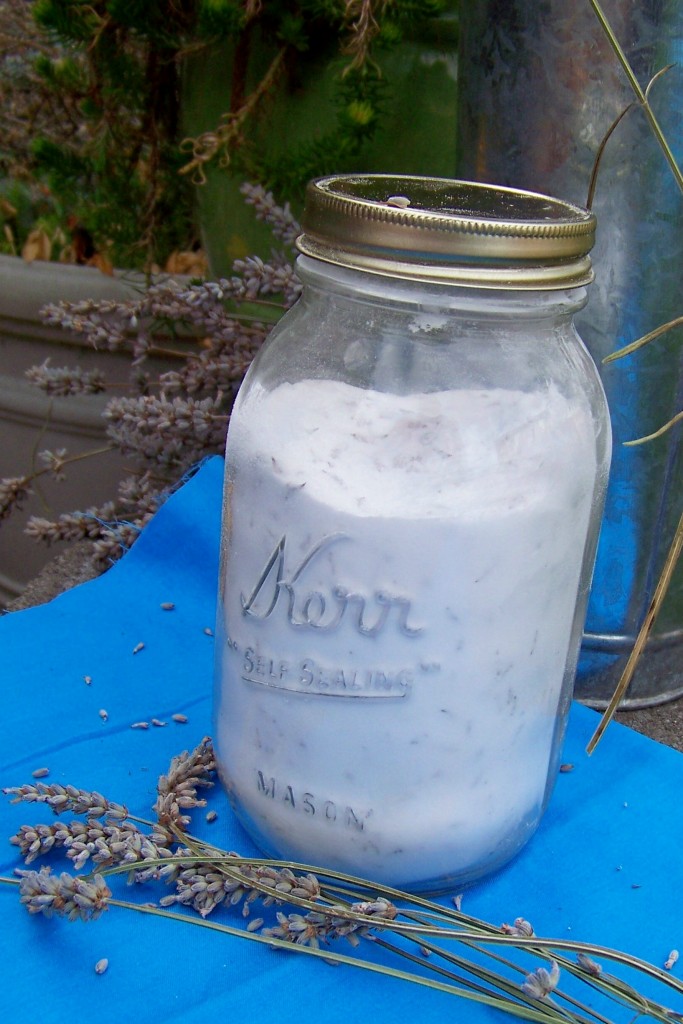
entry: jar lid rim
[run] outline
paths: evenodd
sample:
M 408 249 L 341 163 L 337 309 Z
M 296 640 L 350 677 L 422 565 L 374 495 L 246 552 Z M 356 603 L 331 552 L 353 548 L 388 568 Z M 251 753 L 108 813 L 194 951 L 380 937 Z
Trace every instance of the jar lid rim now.
M 296 244 L 303 254 L 337 264 L 389 275 L 483 287 L 524 288 L 565 288 L 582 286 L 593 280 L 588 254 L 595 241 L 596 218 L 590 211 L 571 203 L 536 192 L 495 185 L 453 179 L 381 174 L 331 175 L 308 184 L 302 230 Z

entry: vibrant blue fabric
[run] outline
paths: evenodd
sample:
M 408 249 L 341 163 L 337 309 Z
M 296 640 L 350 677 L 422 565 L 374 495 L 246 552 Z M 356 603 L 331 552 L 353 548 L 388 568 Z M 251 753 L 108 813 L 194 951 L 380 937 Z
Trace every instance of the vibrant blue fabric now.
M 143 817 L 149 816 L 157 778 L 178 751 L 194 747 L 210 731 L 213 640 L 204 630 L 214 624 L 223 460 L 211 460 L 162 508 L 130 553 L 104 576 L 64 594 L 50 604 L 0 618 L 1 691 L 0 720 L 0 787 L 30 782 L 35 768 L 50 767 L 49 780 L 99 790 Z M 20 907 L 16 888 L 0 884 L 0 1021 L 30 1017 L 46 1024 L 87 1015 L 101 1024 L 138 1017 L 188 1024 L 217 1020 L 260 1022 L 305 1017 L 327 1024 L 373 1019 L 373 1024 L 411 1019 L 422 1024 L 452 1019 L 474 1024 L 502 1019 L 492 1011 L 405 983 L 286 954 L 201 929 L 115 909 L 88 923 L 31 917 Z M 683 938 L 680 854 L 683 842 L 683 757 L 618 725 L 612 725 L 595 755 L 588 760 L 583 749 L 598 719 L 592 710 L 574 707 L 563 757 L 576 768 L 559 776 L 553 800 L 539 832 L 511 866 L 465 894 L 463 910 L 499 925 L 520 915 L 532 921 L 538 934 L 571 937 L 629 950 L 659 965 Z M 19 863 L 17 851 L 5 841 L 22 824 L 57 820 L 44 807 L 12 804 L 3 796 L 0 803 L 0 873 L 8 877 Z M 217 787 L 208 798 L 219 819 L 197 829 L 229 849 L 256 854 Z M 169 722 L 166 727 L 131 731 L 130 722 L 154 718 Z M 104 956 L 110 961 L 107 974 L 96 976 L 93 965 Z M 116 895 L 140 900 L 140 894 L 120 885 Z M 186 713 L 188 724 L 175 724 L 170 715 Z M 225 913 L 222 919 L 240 924 L 239 914 Z M 172 601 L 176 610 L 162 611 L 160 604 Z

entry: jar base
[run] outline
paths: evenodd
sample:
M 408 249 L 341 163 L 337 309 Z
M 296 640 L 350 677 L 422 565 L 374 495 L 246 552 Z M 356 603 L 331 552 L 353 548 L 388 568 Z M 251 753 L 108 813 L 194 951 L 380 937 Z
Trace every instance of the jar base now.
M 405 879 L 387 876 L 379 872 L 368 877 L 369 873 L 362 870 L 360 865 L 350 865 L 341 858 L 323 863 L 313 863 L 302 855 L 301 849 L 288 842 L 286 836 L 278 846 L 274 846 L 272 841 L 244 810 L 222 778 L 223 783 L 237 820 L 252 841 L 265 857 L 283 861 L 289 865 L 296 864 L 308 871 L 322 875 L 336 874 L 349 875 L 348 881 L 335 877 L 335 884 L 354 888 L 354 879 L 363 879 L 369 886 L 380 885 L 408 894 L 431 897 L 457 893 L 495 874 L 513 860 L 526 845 L 537 829 L 541 815 L 533 816 L 521 823 L 518 829 L 503 842 L 483 861 L 439 876 L 416 879 Z

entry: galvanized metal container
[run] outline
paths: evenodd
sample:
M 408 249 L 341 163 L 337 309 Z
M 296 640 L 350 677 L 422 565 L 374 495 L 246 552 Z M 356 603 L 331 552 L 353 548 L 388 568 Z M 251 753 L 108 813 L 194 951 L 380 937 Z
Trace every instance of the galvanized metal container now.
M 634 95 L 588 0 L 569 5 L 565 0 L 472 0 L 463 6 L 460 62 L 459 175 L 477 180 L 546 191 L 574 202 L 585 204 L 593 163 L 605 133 Z M 640 447 L 624 447 L 623 442 L 651 433 L 683 408 L 682 326 L 627 358 L 602 366 L 601 373 L 610 406 L 615 443 L 610 483 L 575 692 L 585 702 L 604 707 L 612 694 L 648 606 L 683 505 L 683 460 L 680 425 L 658 439 Z M 593 207 L 599 219 L 594 261 L 596 281 L 576 324 L 598 365 L 610 353 L 683 313 L 683 198 L 642 111 L 636 105 L 617 126 L 605 149 Z M 643 87 L 667 64 L 679 62 L 654 82 L 648 98 L 680 164 L 683 157 L 683 5 L 676 0 L 605 0 L 604 9 Z M 661 703 L 683 693 L 683 565 L 679 565 L 653 634 L 622 706 L 635 707 Z

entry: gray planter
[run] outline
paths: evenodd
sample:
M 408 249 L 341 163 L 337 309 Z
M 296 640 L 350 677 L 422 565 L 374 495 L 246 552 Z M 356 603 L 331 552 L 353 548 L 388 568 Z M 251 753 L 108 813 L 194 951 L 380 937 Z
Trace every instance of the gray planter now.
M 35 461 L 40 450 L 66 448 L 72 455 L 105 446 L 106 440 L 102 412 L 108 397 L 104 395 L 52 399 L 25 379 L 25 370 L 48 359 L 53 367 L 79 365 L 85 369 L 99 368 L 109 381 L 126 382 L 131 361 L 122 352 L 96 351 L 65 331 L 44 325 L 38 314 L 43 305 L 61 300 L 104 299 L 126 299 L 136 295 L 144 283 L 140 275 L 109 277 L 93 268 L 38 262 L 29 264 L 18 258 L 0 255 L 0 477 L 25 475 Z M 124 472 L 124 459 L 115 451 L 70 465 L 66 482 L 58 483 L 43 476 L 39 492 L 27 501 L 22 510 L 0 524 L 0 607 L 15 598 L 53 555 L 49 549 L 25 536 L 23 530 L 28 514 L 52 517 L 62 511 L 71 511 L 99 504 L 115 496 L 117 483 Z M 170 364 L 156 364 L 155 369 L 169 368 Z

